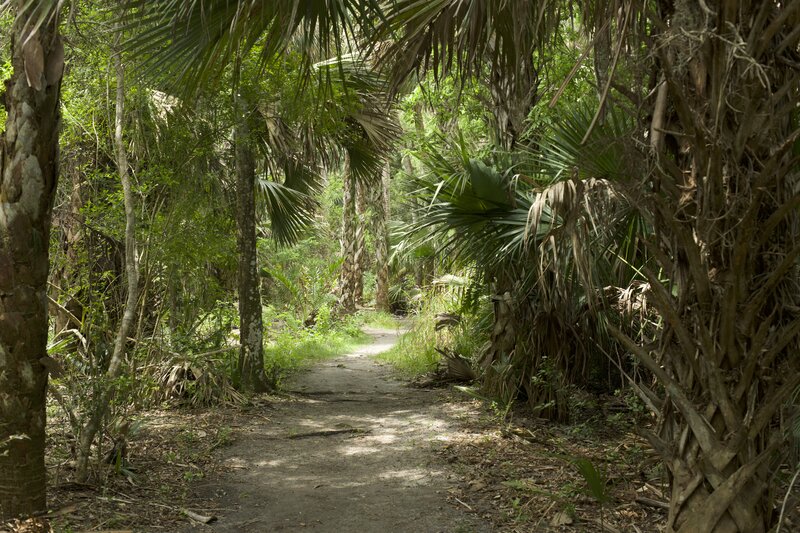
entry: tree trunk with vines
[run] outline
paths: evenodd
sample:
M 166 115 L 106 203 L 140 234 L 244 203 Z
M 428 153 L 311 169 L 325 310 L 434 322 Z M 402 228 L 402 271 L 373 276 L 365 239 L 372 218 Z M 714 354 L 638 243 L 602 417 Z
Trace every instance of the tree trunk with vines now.
M 123 136 L 125 113 L 124 107 L 125 95 L 124 69 L 121 54 L 118 50 L 114 56 L 116 79 L 116 102 L 114 143 L 118 170 L 123 190 L 124 209 L 126 222 L 125 229 L 125 269 L 127 281 L 127 295 L 122 317 L 114 343 L 112 356 L 102 382 L 98 384 L 99 393 L 93 402 L 86 422 L 80 433 L 76 471 L 76 478 L 83 483 L 88 477 L 88 467 L 91 454 L 91 447 L 116 394 L 116 380 L 123 372 L 127 342 L 135 320 L 138 307 L 139 287 L 139 279 L 138 256 L 136 240 L 136 218 L 135 201 L 129 168 L 127 151 Z
M 355 229 L 355 242 L 353 262 L 354 266 L 354 288 L 356 305 L 363 305 L 364 301 L 364 274 L 367 269 L 366 240 L 366 213 L 367 209 L 366 188 L 363 183 L 356 183 L 356 206 Z
M 259 393 L 270 390 L 270 385 L 264 369 L 263 324 L 259 276 L 258 271 L 255 204 L 256 165 L 250 136 L 249 119 L 250 111 L 247 100 L 241 92 L 239 85 L 240 62 L 238 58 L 235 67 L 234 99 L 235 121 L 233 136 L 234 141 L 236 180 L 236 210 L 238 266 L 238 288 L 240 327 L 240 349 L 237 369 L 242 390 Z

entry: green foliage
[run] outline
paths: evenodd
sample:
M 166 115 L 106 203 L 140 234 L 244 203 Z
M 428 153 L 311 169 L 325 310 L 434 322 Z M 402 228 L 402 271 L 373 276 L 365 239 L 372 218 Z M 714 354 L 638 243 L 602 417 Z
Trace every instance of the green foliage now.
M 422 321 L 418 318 L 409 332 L 404 335 L 392 349 L 378 356 L 379 360 L 385 361 L 391 364 L 402 373 L 408 376 L 415 376 L 434 371 L 438 366 L 441 356 L 435 351 L 436 341 L 436 336 L 433 330 L 433 324 L 429 321 Z
M 325 232 L 319 230 L 291 247 L 279 247 L 262 239 L 259 244 L 260 264 L 264 265 L 261 271 L 262 281 L 262 297 L 279 311 L 291 311 L 296 319 L 305 320 L 315 311 L 319 313 L 321 309 L 334 303 L 335 299 L 331 294 L 338 278 L 341 260 L 338 256 L 338 246 L 326 238 Z
M 270 339 L 265 349 L 265 369 L 272 380 L 280 386 L 288 375 L 321 360 L 340 355 L 367 339 L 359 329 L 360 321 L 355 317 L 349 317 L 343 322 L 331 323 L 329 308 L 322 308 L 319 313 L 317 325 L 311 328 L 305 327 L 290 316 L 282 315 L 270 317 L 274 320 L 285 320 L 284 328 Z
M 440 283 L 421 295 L 419 309 L 412 319 L 412 325 L 408 332 L 404 334 L 393 348 L 377 357 L 395 366 L 400 372 L 409 376 L 416 376 L 435 371 L 441 362 L 441 356 L 436 349 L 448 349 L 469 359 L 477 358 L 484 342 L 485 336 L 484 324 L 482 320 L 483 312 L 463 314 L 461 322 L 454 327 L 436 330 L 436 315 L 440 313 L 457 313 L 464 309 L 462 303 L 464 293 L 462 284 L 451 284 Z
M 395 315 L 380 311 L 365 310 L 360 312 L 359 315 L 365 326 L 380 329 L 397 329 L 402 327 L 402 321 L 401 323 Z
M 608 479 L 605 473 L 600 470 L 587 458 L 576 458 L 571 461 L 573 465 L 582 476 L 586 484 L 586 493 L 592 497 L 602 506 L 610 501 L 610 496 L 607 489 L 608 483 Z

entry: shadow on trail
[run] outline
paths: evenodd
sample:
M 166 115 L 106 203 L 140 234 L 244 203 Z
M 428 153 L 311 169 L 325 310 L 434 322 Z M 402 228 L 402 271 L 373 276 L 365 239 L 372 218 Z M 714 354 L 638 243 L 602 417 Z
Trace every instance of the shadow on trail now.
M 447 503 L 449 467 L 433 452 L 456 433 L 453 422 L 441 405 L 439 392 L 409 388 L 370 357 L 388 349 L 397 341 L 397 331 L 369 330 L 374 342 L 352 353 L 324 363 L 296 377 L 289 385 L 295 398 L 266 411 L 250 425 L 242 429 L 233 445 L 225 450 L 226 473 L 217 479 L 207 479 L 202 488 L 218 507 L 219 521 L 201 530 L 223 532 L 260 531 L 401 532 L 479 532 L 492 530 L 462 509 Z

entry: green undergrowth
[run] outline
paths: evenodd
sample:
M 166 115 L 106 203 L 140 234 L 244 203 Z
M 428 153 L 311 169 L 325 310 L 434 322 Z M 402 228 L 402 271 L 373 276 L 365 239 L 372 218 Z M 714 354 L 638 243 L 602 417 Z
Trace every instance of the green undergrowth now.
M 441 358 L 440 354 L 435 351 L 436 343 L 436 334 L 433 320 L 420 317 L 414 323 L 410 330 L 399 339 L 397 344 L 389 350 L 377 356 L 377 359 L 388 363 L 395 367 L 399 372 L 409 377 L 413 377 L 434 371 L 437 367 Z
M 378 356 L 379 360 L 385 361 L 393 366 L 402 374 L 408 377 L 414 377 L 437 370 L 442 358 L 436 348 L 457 353 L 469 359 L 474 358 L 477 354 L 484 339 L 478 323 L 480 313 L 466 312 L 463 308 L 463 288 L 461 284 L 449 285 L 440 282 L 438 289 L 422 299 L 423 303 L 412 320 L 410 330 L 403 335 L 392 349 Z M 459 324 L 436 331 L 436 316 L 440 313 L 455 313 L 463 318 Z
M 367 310 L 363 310 L 358 315 L 363 321 L 364 326 L 373 328 L 394 330 L 402 327 L 402 319 L 392 314 L 381 311 Z
M 277 333 L 272 334 L 265 348 L 265 364 L 267 372 L 279 387 L 288 375 L 308 367 L 320 361 L 347 353 L 357 346 L 370 342 L 370 337 L 361 331 L 363 327 L 394 329 L 398 328 L 398 321 L 392 315 L 371 311 L 364 311 L 343 320 L 333 320 L 327 310 L 323 308 L 320 312 L 313 327 L 306 327 L 301 323 L 289 319 Z
M 269 341 L 265 348 L 265 368 L 268 376 L 280 387 L 285 378 L 293 373 L 308 367 L 320 361 L 338 356 L 346 353 L 355 347 L 368 341 L 369 337 L 357 329 L 337 329 L 318 331 L 314 329 L 294 329 L 282 331 Z

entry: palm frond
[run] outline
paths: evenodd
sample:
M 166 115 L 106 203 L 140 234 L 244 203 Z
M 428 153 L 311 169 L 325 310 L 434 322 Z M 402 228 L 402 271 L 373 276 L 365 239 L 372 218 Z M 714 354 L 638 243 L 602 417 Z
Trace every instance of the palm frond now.
M 591 129 L 591 133 L 584 143 L 583 139 L 590 127 L 595 111 L 587 105 L 578 106 L 568 115 L 561 117 L 551 129 L 543 144 L 539 158 L 545 173 L 551 175 L 554 180 L 562 180 L 574 177 L 581 179 L 592 178 L 618 180 L 634 177 L 630 169 L 637 166 L 627 159 L 631 156 L 626 149 L 635 126 L 629 115 L 615 107 L 608 110 L 603 123 Z
M 258 179 L 258 190 L 265 203 L 271 222 L 272 237 L 280 244 L 285 245 L 297 242 L 302 236 L 303 232 L 314 222 L 314 207 L 315 203 L 312 197 L 281 183 L 267 179 Z M 302 184 L 305 180 L 299 179 Z
M 529 241 L 545 238 L 555 220 L 548 205 L 542 206 L 535 231 L 530 231 L 529 212 L 533 204 L 529 185 L 518 186 L 519 181 L 508 169 L 502 172 L 483 161 L 468 157 L 462 138 L 448 146 L 452 149 L 449 156 L 430 145 L 421 154 L 429 173 L 413 180 L 418 188 L 415 194 L 422 202 L 417 223 L 406 226 L 404 238 L 411 239 L 415 247 L 435 243 L 438 250 L 452 260 L 478 264 L 483 267 L 494 267 L 505 262 L 517 260 L 536 247 L 529 247 Z
M 190 92 L 217 77 L 238 51 L 245 53 L 255 47 L 259 47 L 262 64 L 268 63 L 296 37 L 295 41 L 318 49 L 326 56 L 341 53 L 345 48 L 346 42 L 356 34 L 357 28 L 369 27 L 378 8 L 376 0 L 125 0 L 123 6 L 129 14 L 125 19 L 125 26 L 135 34 L 126 44 L 127 51 L 134 57 L 140 57 L 144 68 L 153 75 L 169 81 L 173 86 Z
M 316 90 L 326 104 L 328 113 L 340 116 L 339 129 L 330 133 L 348 157 L 350 171 L 359 182 L 371 183 L 380 177 L 386 155 L 400 134 L 400 128 L 392 110 L 386 90 L 387 83 L 384 77 L 362 60 L 350 55 L 344 55 L 316 64 L 318 86 Z
M 395 86 L 415 71 L 432 71 L 437 77 L 456 70 L 466 77 L 481 73 L 486 64 L 510 78 L 525 70 L 524 65 L 531 60 L 534 51 L 552 38 L 561 18 L 561 3 L 549 0 L 399 0 L 388 4 L 385 13 L 386 18 L 382 28 L 382 37 L 395 40 L 383 55 L 383 60 L 394 66 L 393 78 Z
M 66 0 L 28 0 L 21 5 L 17 9 L 18 14 L 26 17 L 24 25 L 22 29 L 22 34 L 27 38 L 35 34 L 41 26 L 52 21 L 58 16 L 60 10 L 64 4 Z M 0 3 L 0 14 L 4 13 L 12 9 L 15 3 L 11 0 L 2 0 Z

